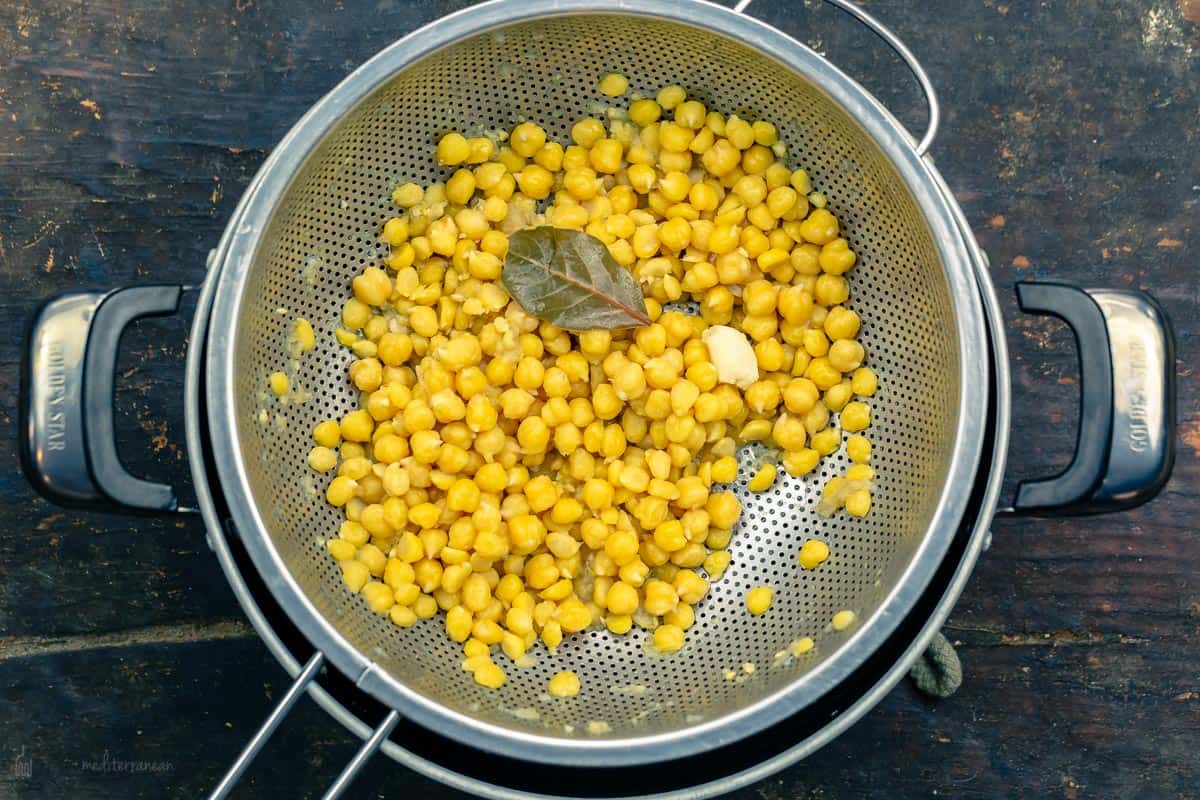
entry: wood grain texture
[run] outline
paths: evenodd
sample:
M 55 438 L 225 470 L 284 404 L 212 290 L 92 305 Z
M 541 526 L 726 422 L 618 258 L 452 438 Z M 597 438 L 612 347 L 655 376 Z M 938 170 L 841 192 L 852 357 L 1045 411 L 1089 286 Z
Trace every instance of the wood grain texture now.
M 1020 315 L 1008 286 L 1028 276 L 1148 289 L 1166 305 L 1178 338 L 1180 457 L 1162 497 L 1130 513 L 1086 519 L 1001 522 L 947 629 L 962 655 L 967 680 L 959 695 L 935 705 L 902 685 L 853 729 L 813 758 L 738 795 L 749 798 L 1197 797 L 1200 767 L 1194 740 L 1200 721 L 1200 393 L 1200 294 L 1196 226 L 1200 194 L 1200 14 L 1191 0 L 929 0 L 870 0 L 864 6 L 891 25 L 922 59 L 940 93 L 945 117 L 933 154 L 989 253 L 1007 317 L 1016 409 L 1009 482 L 1053 472 L 1069 459 L 1078 386 L 1069 334 L 1058 323 Z M 14 432 L 21 327 L 35 303 L 59 291 L 138 282 L 197 281 L 235 203 L 268 151 L 313 101 L 381 46 L 463 3 L 386 0 L 382 3 L 148 0 L 16 0 L 0 10 L 0 425 Z M 194 797 L 214 782 L 286 686 L 285 676 L 244 621 L 196 522 L 60 510 L 34 496 L 17 469 L 15 438 L 0 439 L 0 797 Z M 133 470 L 183 480 L 181 377 L 187 319 L 141 323 L 126 341 L 118 400 L 122 452 Z M 818 2 L 757 3 L 754 12 L 817 48 L 872 90 L 915 132 L 924 122 L 919 96 L 901 65 L 872 37 Z M 310 704 L 302 704 L 251 771 L 241 796 L 317 797 L 354 749 L 350 737 Z M 379 759 L 355 789 L 356 796 L 449 798 L 459 795 Z M 104 769 L 108 762 L 170 763 L 167 771 Z M 29 779 L 8 768 L 21 754 L 32 763 Z

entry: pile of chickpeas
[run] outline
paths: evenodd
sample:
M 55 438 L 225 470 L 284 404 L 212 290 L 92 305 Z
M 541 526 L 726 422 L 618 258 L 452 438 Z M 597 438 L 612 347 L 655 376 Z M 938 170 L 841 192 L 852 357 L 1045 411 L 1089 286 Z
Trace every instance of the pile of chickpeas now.
M 360 409 L 316 425 L 309 465 L 320 473 L 335 472 L 324 495 L 345 512 L 345 521 L 327 545 L 351 591 L 361 593 L 370 609 L 404 628 L 443 612 L 446 634 L 464 647 L 464 667 L 480 685 L 496 688 L 506 680 L 501 663 L 524 666 L 539 639 L 552 653 L 567 636 L 599 626 L 622 635 L 639 626 L 662 654 L 682 648 L 697 605 L 731 562 L 728 547 L 741 513 L 740 501 L 727 487 L 739 474 L 735 452 L 746 442 L 761 442 L 768 456 L 748 483 L 750 491 L 768 491 L 780 468 L 798 478 L 843 446 L 854 466 L 826 486 L 819 511 L 864 516 L 872 504 L 868 404 L 877 384 L 858 340 L 860 317 L 846 305 L 855 256 L 804 170 L 791 170 L 773 124 L 724 116 L 672 87 L 573 125 L 570 144 L 553 142 L 536 122 L 522 122 L 507 133 L 473 136 L 449 132 L 436 145 L 437 160 L 450 171 L 445 183 L 399 185 L 391 198 L 400 211 L 381 228 L 388 256 L 355 278 L 335 337 L 355 354 L 348 376 L 361 395 Z M 510 232 L 539 224 L 581 230 L 600 240 L 642 287 L 651 325 L 629 330 L 566 331 L 525 313 L 500 282 Z M 755 366 L 745 380 L 717 368 L 738 354 L 709 352 L 732 339 Z M 814 570 L 830 555 L 827 545 L 813 539 L 800 552 L 800 567 Z M 747 596 L 748 613 L 767 613 L 773 592 L 760 586 Z M 578 677 L 561 672 L 552 683 L 555 697 L 578 693 Z M 613 98 L 626 93 L 624 77 L 604 78 L 600 89 Z M 296 335 L 312 347 L 312 327 L 299 320 Z

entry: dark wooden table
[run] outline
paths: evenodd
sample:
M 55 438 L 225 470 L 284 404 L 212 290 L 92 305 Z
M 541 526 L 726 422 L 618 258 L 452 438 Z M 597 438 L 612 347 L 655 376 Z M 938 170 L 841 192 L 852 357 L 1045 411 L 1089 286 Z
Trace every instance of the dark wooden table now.
M 1130 513 L 1080 520 L 1001 522 L 947 629 L 965 662 L 966 684 L 950 701 L 930 703 L 905 682 L 847 734 L 808 761 L 737 795 L 744 798 L 974 797 L 1200 797 L 1200 379 L 1200 301 L 1196 225 L 1200 198 L 1200 0 L 872 0 L 866 7 L 894 26 L 929 68 L 947 112 L 934 154 L 989 253 L 1006 308 L 1017 407 L 1008 483 L 1063 466 L 1072 446 L 1077 384 L 1070 337 L 1060 325 L 1018 315 L 1008 286 L 1030 276 L 1151 290 L 1172 314 L 1178 341 L 1180 438 L 1175 475 L 1158 500 Z M 17 377 L 23 321 L 37 301 L 62 290 L 153 281 L 195 282 L 236 201 L 271 147 L 312 102 L 375 50 L 460 3 L 242 0 L 219 4 L 182 0 L 8 0 L 0 10 L 0 629 L 0 797 L 193 797 L 214 784 L 289 681 L 241 615 L 195 519 L 129 517 L 61 510 L 35 496 L 19 473 L 16 456 Z M 123 452 L 135 470 L 184 481 L 181 379 L 187 319 L 142 324 L 127 338 L 118 397 Z M 856 74 L 914 129 L 923 119 L 915 89 L 880 45 L 835 12 L 814 2 L 759 3 L 756 10 Z M 311 703 L 302 703 L 246 777 L 241 796 L 313 797 L 332 779 L 356 744 Z M 354 789 L 357 796 L 452 797 L 454 793 L 378 758 Z

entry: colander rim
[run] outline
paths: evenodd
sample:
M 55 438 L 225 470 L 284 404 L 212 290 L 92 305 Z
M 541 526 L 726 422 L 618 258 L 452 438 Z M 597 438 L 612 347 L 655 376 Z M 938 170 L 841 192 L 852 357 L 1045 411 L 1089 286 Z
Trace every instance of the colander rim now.
M 883 642 L 928 583 L 949 546 L 965 508 L 967 493 L 954 490 L 972 479 L 981 454 L 984 426 L 977 417 L 987 406 L 987 355 L 983 313 L 968 254 L 946 199 L 937 188 L 929 161 L 915 155 L 913 138 L 871 94 L 814 51 L 761 21 L 701 0 L 492 0 L 441 18 L 413 32 L 379 52 L 330 91 L 297 122 L 264 163 L 231 236 L 213 296 L 207 346 L 210 430 L 229 432 L 213 438 L 212 447 L 218 475 L 235 526 L 264 582 L 306 637 L 363 690 L 421 724 L 452 736 L 468 737 L 476 747 L 529 761 L 592 765 L 652 763 L 718 747 L 789 716 L 837 685 Z M 364 656 L 317 611 L 285 565 L 258 512 L 237 439 L 236 330 L 244 291 L 263 233 L 306 158 L 343 116 L 404 68 L 442 48 L 472 36 L 542 18 L 586 14 L 619 14 L 646 17 L 696 28 L 754 48 L 805 78 L 846 110 L 881 149 L 920 207 L 946 270 L 959 345 L 959 400 L 953 448 L 942 494 L 931 517 L 929 531 L 890 593 L 833 656 L 790 684 L 738 710 L 695 725 L 646 736 L 570 739 L 531 733 L 480 720 L 447 707 L 406 687 Z

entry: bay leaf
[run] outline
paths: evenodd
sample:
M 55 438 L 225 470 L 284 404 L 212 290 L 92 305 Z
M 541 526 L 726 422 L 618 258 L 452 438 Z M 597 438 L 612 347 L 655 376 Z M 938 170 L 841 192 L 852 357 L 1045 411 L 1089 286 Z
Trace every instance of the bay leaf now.
M 509 247 L 500 279 L 510 294 L 528 314 L 568 330 L 619 329 L 651 324 L 642 293 L 632 275 L 613 259 L 604 243 L 585 232 L 544 226 L 513 232 L 509 238 Z

